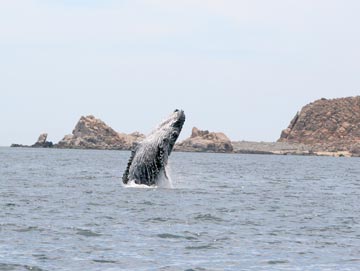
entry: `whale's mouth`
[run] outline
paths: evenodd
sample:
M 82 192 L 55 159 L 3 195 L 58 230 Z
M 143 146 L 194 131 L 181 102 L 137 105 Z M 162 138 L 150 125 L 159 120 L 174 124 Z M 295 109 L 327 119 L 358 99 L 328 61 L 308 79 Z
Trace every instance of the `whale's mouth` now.
M 177 109 L 173 112 L 177 114 L 176 119 L 171 126 L 172 127 L 172 131 L 169 138 L 169 143 L 168 154 L 170 155 L 175 144 L 179 136 L 182 129 L 183 125 L 185 121 L 185 114 L 183 110 L 181 110 Z
M 178 114 L 177 119 L 172 126 L 175 128 L 179 128 L 181 130 L 183 125 L 185 121 L 185 114 L 183 110 L 179 110 L 177 109 L 173 112 Z

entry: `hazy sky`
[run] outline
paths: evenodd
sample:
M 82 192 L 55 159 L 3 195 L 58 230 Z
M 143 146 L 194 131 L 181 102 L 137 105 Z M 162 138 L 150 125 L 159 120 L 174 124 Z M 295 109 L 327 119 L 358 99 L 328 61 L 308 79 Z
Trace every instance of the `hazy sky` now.
M 275 141 L 299 109 L 304 105 L 316 99 L 360 95 L 360 1 L 354 0 L 262 0 L 216 0 L 187 0 L 171 1 L 167 0 L 129 1 L 93 0 L 3 0 L 0 5 L 0 117 L 1 124 L 0 145 L 5 146 L 14 143 L 33 144 L 41 132 L 48 132 L 50 141 L 57 142 L 66 134 L 70 133 L 81 115 L 91 114 L 103 120 L 117 131 L 129 133 L 136 130 L 147 133 L 176 108 L 184 108 L 187 118 L 181 138 L 188 137 L 193 126 L 214 131 L 223 131 L 233 140 Z

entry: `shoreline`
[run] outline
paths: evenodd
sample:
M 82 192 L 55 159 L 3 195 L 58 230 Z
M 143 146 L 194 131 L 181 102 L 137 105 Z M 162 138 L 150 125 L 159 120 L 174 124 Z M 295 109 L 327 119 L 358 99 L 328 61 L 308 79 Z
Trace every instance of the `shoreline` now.
M 302 156 L 315 156 L 338 157 L 360 157 L 349 153 L 351 152 L 343 151 L 332 152 L 328 151 L 312 151 L 310 146 L 302 144 L 291 143 L 269 142 L 241 141 L 232 142 L 235 149 L 231 152 L 226 152 L 204 151 L 200 150 L 198 151 L 194 151 L 175 149 L 174 152 L 191 153 L 204 153 L 227 154 L 240 154 L 263 155 L 279 155 Z M 115 149 L 110 148 L 106 149 L 102 148 L 67 148 L 54 146 L 49 148 L 36 147 L 30 146 L 20 145 L 22 146 L 0 146 L 0 148 L 9 148 L 32 149 L 48 149 L 71 150 L 89 150 L 112 151 L 132 151 L 127 149 Z

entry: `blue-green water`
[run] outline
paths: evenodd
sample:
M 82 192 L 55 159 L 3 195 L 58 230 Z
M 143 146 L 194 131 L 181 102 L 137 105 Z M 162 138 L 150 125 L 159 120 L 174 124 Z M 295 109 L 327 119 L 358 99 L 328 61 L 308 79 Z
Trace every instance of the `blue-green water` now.
M 120 182 L 130 152 L 108 151 L 0 148 L 0 270 L 200 270 L 360 270 L 360 158 L 348 158 L 184 153 L 173 153 L 170 158 L 173 188 L 124 188 Z

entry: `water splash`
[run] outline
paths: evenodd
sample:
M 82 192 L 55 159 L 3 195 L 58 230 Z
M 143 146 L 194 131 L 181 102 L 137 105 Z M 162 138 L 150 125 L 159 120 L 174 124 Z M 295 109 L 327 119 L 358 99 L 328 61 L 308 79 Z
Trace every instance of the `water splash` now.
M 156 182 L 157 186 L 157 187 L 164 188 L 172 189 L 173 187 L 173 182 L 172 182 L 170 166 L 166 164 L 165 171 L 161 171 Z M 165 173 L 166 171 L 166 175 Z
M 150 186 L 143 184 L 137 184 L 136 185 L 135 180 L 130 180 L 127 184 L 123 184 L 122 182 L 123 187 L 128 188 L 141 188 L 146 189 L 155 188 L 158 186 L 154 185 Z
M 168 164 L 165 168 L 165 171 L 161 171 L 158 176 L 156 182 L 156 184 L 154 185 L 149 186 L 144 184 L 139 184 L 135 183 L 135 180 L 130 180 L 127 184 L 123 184 L 124 187 L 129 188 L 143 188 L 147 189 L 152 188 L 164 188 L 171 189 L 173 188 L 173 184 L 172 179 L 170 174 L 171 172 L 170 167 Z M 165 173 L 166 171 L 166 175 Z

